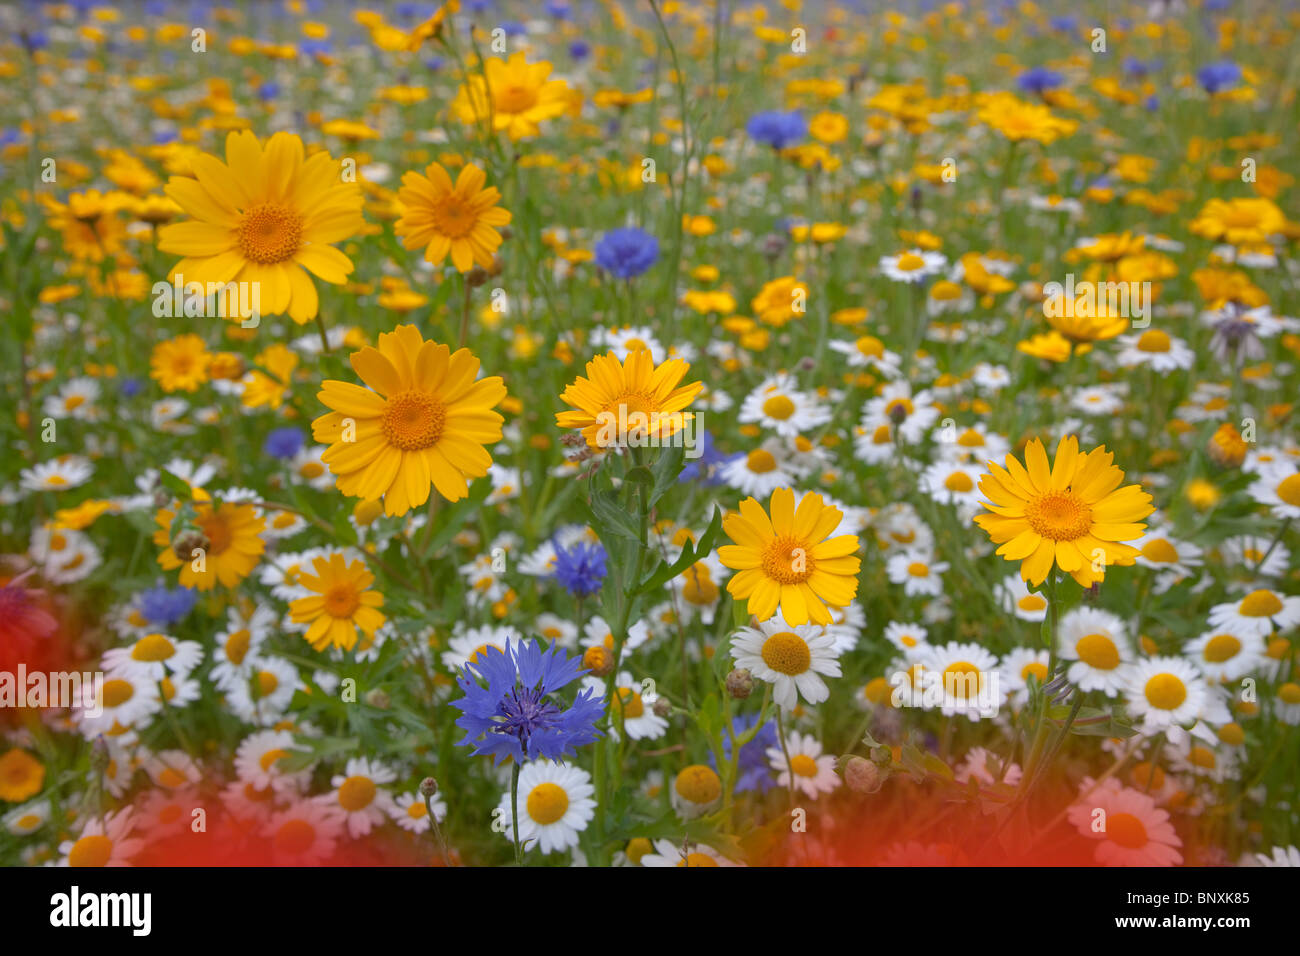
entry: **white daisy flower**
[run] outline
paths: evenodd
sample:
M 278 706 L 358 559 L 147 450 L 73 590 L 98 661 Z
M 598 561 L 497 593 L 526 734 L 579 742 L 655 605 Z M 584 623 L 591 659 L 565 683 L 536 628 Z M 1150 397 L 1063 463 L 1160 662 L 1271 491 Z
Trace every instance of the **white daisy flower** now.
M 527 850 L 533 842 L 544 855 L 577 847 L 580 834 L 593 818 L 596 804 L 592 797 L 595 791 L 588 773 L 575 765 L 556 764 L 546 759 L 527 763 L 519 773 L 518 794 L 520 821 L 518 830 L 521 844 Z M 503 795 L 494 816 L 505 823 L 504 837 L 514 840 L 513 804 L 509 789 Z
M 956 769 L 954 774 L 956 781 L 963 784 L 973 779 L 980 785 L 991 787 L 999 783 L 1014 787 L 1019 784 L 1022 774 L 1021 768 L 1013 763 L 1009 763 L 982 747 L 975 747 L 968 751 L 963 760 Z
M 1002 688 L 997 658 L 985 648 L 973 643 L 950 642 L 943 645 L 930 645 L 918 658 L 919 672 L 915 671 L 910 676 L 915 690 L 918 676 L 924 706 L 930 707 L 932 698 L 944 716 L 962 715 L 972 720 L 994 717 L 1006 699 L 1006 690 Z
M 971 465 L 938 462 L 926 468 L 919 480 L 919 489 L 941 504 L 952 505 L 963 511 L 974 513 L 984 497 L 977 486 L 983 471 Z
M 901 651 L 906 659 L 910 661 L 917 661 L 925 651 L 930 648 L 927 629 L 919 624 L 890 621 L 885 627 L 883 637 Z
M 1005 610 L 1020 619 L 1033 622 L 1042 622 L 1047 616 L 1048 602 L 1041 594 L 1031 592 L 1026 583 L 1018 573 L 1012 573 L 994 585 L 994 596 Z
M 449 638 L 448 648 L 441 656 L 442 664 L 454 674 L 459 673 L 464 666 L 475 661 L 478 654 L 490 648 L 496 648 L 504 654 L 507 650 L 507 646 L 516 647 L 521 639 L 520 635 L 514 628 L 487 625 L 467 629 Z
M 334 775 L 331 779 L 332 792 L 316 798 L 342 814 L 350 837 L 358 838 L 368 834 L 373 827 L 392 815 L 394 808 L 392 797 L 382 785 L 389 784 L 397 779 L 396 773 L 378 761 L 363 757 L 348 759 L 343 773 Z
M 942 575 L 948 571 L 950 566 L 947 562 L 936 561 L 929 551 L 918 549 L 909 549 L 901 553 L 890 556 L 886 563 L 886 572 L 891 583 L 903 585 L 905 595 L 909 597 L 922 596 L 940 596 L 943 592 Z
M 846 356 L 846 364 L 853 368 L 868 367 L 889 378 L 896 377 L 900 373 L 901 360 L 898 354 L 887 350 L 880 339 L 871 335 L 863 335 L 851 342 L 840 340 L 831 340 L 828 344 L 831 349 Z
M 1265 867 L 1300 867 L 1300 848 L 1293 845 L 1284 847 L 1280 846 L 1274 847 L 1270 853 L 1256 853 L 1254 856 L 1259 865 Z
M 1059 655 L 1063 661 L 1071 661 L 1066 678 L 1081 691 L 1100 691 L 1110 697 L 1116 696 L 1125 685 L 1128 666 L 1134 657 L 1125 626 L 1120 617 L 1099 609 L 1080 607 L 1068 612 L 1059 620 L 1057 638 Z
M 701 844 L 689 843 L 684 848 L 667 839 L 656 839 L 654 843 L 654 852 L 643 854 L 639 860 L 640 866 L 653 867 L 732 867 L 744 865 L 732 862 L 710 847 Z
M 600 615 L 594 615 L 584 627 L 580 643 L 583 648 L 602 646 L 612 653 L 614 646 L 614 638 L 612 629 Z M 630 627 L 622 648 L 623 654 L 641 647 L 650 637 L 650 630 L 647 622 L 641 619 Z
M 1001 660 L 1000 669 L 1003 684 L 1008 694 L 1013 708 L 1020 709 L 1026 705 L 1029 696 L 1028 683 L 1030 676 L 1035 677 L 1040 688 L 1047 683 L 1047 670 L 1049 662 L 1049 651 L 1021 647 L 1012 650 Z
M 69 584 L 82 580 L 94 571 L 102 562 L 101 552 L 88 536 L 81 532 L 70 529 L 58 529 L 45 525 L 33 530 L 28 552 L 30 558 L 40 569 L 42 578 L 53 584 Z
M 279 621 L 279 615 L 267 605 L 256 605 L 247 616 L 237 607 L 231 607 L 227 613 L 227 628 L 216 633 L 214 655 L 216 663 L 208 675 L 217 687 L 228 692 L 241 681 L 249 679 L 258 660 L 262 645 Z
M 417 793 L 401 793 L 395 798 L 389 811 L 392 820 L 402 829 L 416 833 L 425 833 L 431 828 L 428 811 L 423 794 Z M 440 795 L 435 794 L 430 802 L 437 822 L 441 824 L 446 820 L 447 805 Z
M 9 833 L 16 836 L 27 836 L 37 831 L 48 821 L 50 814 L 50 804 L 47 798 L 42 796 L 25 804 L 21 804 L 5 813 L 0 819 L 0 825 Z
M 622 363 L 634 352 L 644 350 L 650 351 L 653 362 L 657 365 L 662 363 L 667 357 L 666 351 L 649 326 L 636 326 L 611 329 L 601 328 L 594 330 L 592 337 L 592 347 L 595 352 L 602 354 L 612 350 Z
M 841 671 L 835 647 L 835 638 L 816 625 L 802 625 L 788 630 L 783 621 L 764 621 L 758 628 L 742 627 L 731 639 L 732 655 L 737 668 L 749 669 L 754 678 L 773 684 L 774 701 L 786 711 L 794 710 L 800 696 L 811 704 L 821 703 L 829 697 L 829 690 L 821 676 L 840 677 Z
M 629 672 L 624 671 L 617 675 L 614 689 L 617 702 L 608 708 L 611 714 L 609 732 L 617 738 L 618 718 L 613 716 L 617 712 L 621 712 L 621 723 L 629 738 L 635 740 L 657 739 L 666 733 L 668 726 L 667 720 L 653 713 L 653 705 L 656 699 L 653 680 L 636 681 Z M 605 690 L 605 679 L 587 675 L 583 680 L 583 685 L 592 689 L 596 697 L 603 697 Z
M 128 806 L 103 818 L 92 818 L 87 820 L 76 840 L 68 840 L 60 843 L 58 850 L 60 857 L 57 866 L 84 867 L 116 867 L 129 866 L 132 858 L 144 848 L 146 841 L 132 836 L 135 825 L 135 810 Z
M 146 794 L 140 807 L 136 821 L 139 828 L 152 843 L 188 831 L 194 818 L 193 810 L 203 808 L 202 799 L 195 788 L 187 788 L 175 790 L 153 789 Z
M 142 674 L 123 674 L 106 677 L 91 710 L 99 710 L 97 717 L 84 708 L 75 712 L 81 733 L 89 740 L 103 734 L 112 734 L 120 728 L 138 731 L 149 724 L 162 708 L 159 683 Z
M 1182 864 L 1181 842 L 1170 822 L 1168 813 L 1158 807 L 1150 796 L 1132 788 L 1102 786 L 1095 789 L 1068 809 L 1069 820 L 1083 836 L 1100 841 L 1094 855 L 1098 862 L 1108 866 L 1169 866 Z
M 820 794 L 832 792 L 841 783 L 836 769 L 836 757 L 822 754 L 822 744 L 813 736 L 792 731 L 787 735 L 786 748 L 789 759 L 787 765 L 786 754 L 779 746 L 767 748 L 766 753 L 770 766 L 778 773 L 777 784 L 782 787 L 790 787 L 792 778 L 794 788 L 815 800 Z
M 278 794 L 295 794 L 303 792 L 311 779 L 311 767 L 295 770 L 287 770 L 282 762 L 296 746 L 292 732 L 285 730 L 265 730 L 252 733 L 241 742 L 236 751 L 234 763 L 236 773 L 240 779 L 258 790 L 272 789 Z
M 1248 535 L 1242 535 L 1224 539 L 1214 551 L 1227 567 L 1244 569 L 1254 576 L 1275 578 L 1284 575 L 1290 566 L 1291 553 L 1288 547 L 1280 541 Z
M 65 382 L 59 389 L 57 394 L 47 397 L 42 406 L 45 415 L 57 419 L 70 418 L 82 421 L 93 421 L 99 416 L 96 404 L 100 396 L 100 384 L 96 379 L 87 377 L 76 377 Z
M 1249 487 L 1248 492 L 1255 501 L 1268 506 L 1273 517 L 1280 520 L 1300 518 L 1300 469 L 1293 460 L 1268 467 L 1260 471 L 1256 481 Z
M 304 798 L 296 801 L 286 809 L 273 813 L 261 831 L 269 842 L 273 859 L 277 865 L 306 866 L 320 865 L 332 856 L 344 826 L 344 821 L 336 806 L 331 806 L 318 800 Z
M 1156 657 L 1137 661 L 1128 669 L 1125 685 L 1125 695 L 1131 715 L 1141 719 L 1142 732 L 1157 733 L 1163 729 L 1190 725 L 1200 718 L 1212 723 L 1226 723 L 1229 717 L 1225 706 L 1197 669 L 1188 660 L 1172 657 Z
M 114 676 L 124 673 L 138 673 L 156 682 L 170 675 L 181 678 L 187 676 L 202 662 L 204 655 L 202 645 L 195 641 L 179 641 L 164 634 L 152 633 L 142 637 L 129 646 L 109 649 L 103 653 L 102 663 L 105 671 Z
M 1211 681 L 1217 683 L 1234 681 L 1262 666 L 1267 650 L 1264 637 L 1257 632 L 1233 632 L 1222 629 L 1213 629 L 1203 633 L 1183 646 L 1182 653 Z
M 928 277 L 940 273 L 947 265 L 947 259 L 942 253 L 918 249 L 911 249 L 897 255 L 882 257 L 879 261 L 880 270 L 890 279 L 908 283 L 920 282 Z
M 1280 684 L 1273 699 L 1274 712 L 1280 721 L 1291 726 L 1300 725 L 1300 684 L 1292 681 Z
M 785 450 L 779 438 L 769 439 L 762 447 L 744 454 L 736 455 L 720 466 L 717 475 L 727 485 L 740 491 L 742 495 L 765 499 L 777 488 L 794 486 L 796 475 L 784 464 Z
M 1270 589 L 1260 588 L 1252 591 L 1240 600 L 1217 605 L 1211 608 L 1209 618 L 1211 628 L 1228 630 L 1235 633 L 1242 632 L 1258 633 L 1266 637 L 1275 629 L 1286 630 L 1300 624 L 1300 596 L 1288 596 Z
M 1113 416 L 1123 409 L 1124 403 L 1122 383 L 1087 386 L 1076 390 L 1071 396 L 1070 405 L 1077 411 L 1089 416 Z
M 913 394 L 910 384 L 906 382 L 891 382 L 883 387 L 879 395 L 868 400 L 862 408 L 861 428 L 873 435 L 880 425 L 892 425 L 908 445 L 915 445 L 921 440 L 939 418 L 940 410 L 933 405 L 932 395 L 927 389 Z
M 226 705 L 234 714 L 247 723 L 266 726 L 276 723 L 288 710 L 294 694 L 302 685 L 296 666 L 277 657 L 257 655 L 247 659 L 248 673 L 243 679 L 233 681 L 226 688 Z
M 793 377 L 783 372 L 766 379 L 745 398 L 741 405 L 737 420 L 742 423 L 755 423 L 783 437 L 790 437 L 816 428 L 830 421 L 831 411 L 812 394 L 799 390 Z
M 1150 328 L 1138 335 L 1121 335 L 1117 340 L 1122 347 L 1115 360 L 1121 367 L 1128 368 L 1147 365 L 1157 372 L 1166 372 L 1191 368 L 1195 360 L 1195 353 L 1181 340 L 1159 329 Z
M 20 487 L 29 491 L 63 491 L 78 487 L 88 481 L 94 470 L 88 458 L 76 455 L 66 455 L 59 458 L 23 469 L 20 473 Z

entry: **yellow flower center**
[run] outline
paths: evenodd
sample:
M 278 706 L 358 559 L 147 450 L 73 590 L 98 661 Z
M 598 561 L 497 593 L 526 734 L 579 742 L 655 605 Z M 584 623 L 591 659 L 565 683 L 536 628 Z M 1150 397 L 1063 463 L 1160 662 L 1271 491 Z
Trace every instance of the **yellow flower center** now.
M 644 713 L 644 705 L 641 695 L 631 688 L 627 687 L 619 687 L 618 694 L 624 720 L 640 718 Z
M 873 336 L 862 336 L 857 339 L 855 344 L 858 352 L 864 356 L 878 358 L 882 358 L 884 353 L 884 346 L 881 340 Z
M 311 847 L 315 839 L 315 831 L 311 824 L 302 820 L 294 819 L 286 822 L 278 829 L 274 837 L 275 847 L 282 852 L 291 855 L 300 855 Z
M 569 799 L 565 790 L 556 784 L 547 782 L 540 784 L 532 789 L 527 798 L 526 807 L 529 817 L 538 824 L 545 825 L 553 824 L 563 818 L 569 806 Z
M 958 493 L 963 493 L 970 492 L 974 486 L 972 479 L 964 472 L 957 471 L 950 474 L 944 481 L 944 485 L 947 490 Z
M 287 751 L 277 748 L 266 752 L 262 756 L 259 761 L 262 771 L 268 771 L 280 759 L 287 756 Z
M 118 707 L 130 700 L 134 695 L 134 686 L 129 682 L 122 679 L 112 679 L 105 682 L 103 689 L 103 706 L 110 709 Z
M 1281 500 L 1290 506 L 1300 506 L 1300 473 L 1294 473 L 1281 481 L 1276 488 L 1276 493 Z
M 135 660 L 145 662 L 159 662 L 169 659 L 175 652 L 175 647 L 168 638 L 160 634 L 149 634 L 139 640 L 131 652 L 131 657 Z
M 1041 610 L 1045 607 L 1046 603 L 1044 599 L 1038 595 L 1034 594 L 1030 594 L 1021 598 L 1017 603 L 1019 608 L 1027 612 L 1036 612 Z
M 1192 765 L 1206 769 L 1212 769 L 1217 765 L 1217 760 L 1213 752 L 1204 746 L 1198 745 L 1191 748 L 1188 757 L 1189 761 Z
M 773 670 L 786 675 L 798 675 L 807 671 L 811 663 L 811 652 L 806 641 L 793 632 L 779 632 L 766 639 L 761 650 L 761 656 L 765 664 Z
M 776 469 L 776 461 L 774 456 L 769 452 L 763 449 L 755 449 L 747 455 L 747 469 L 756 474 L 768 473 Z
M 1040 684 L 1046 683 L 1047 673 L 1047 669 L 1045 665 L 1037 661 L 1032 661 L 1023 667 L 1020 673 L 1021 678 L 1026 679 L 1031 675 L 1035 676 Z
M 790 767 L 794 774 L 806 777 L 816 777 L 818 770 L 816 762 L 811 756 L 803 754 L 796 754 L 790 758 Z
M 896 264 L 896 268 L 901 271 L 915 271 L 924 267 L 925 263 L 924 258 L 913 253 L 907 252 L 899 256 Z
M 256 684 L 259 695 L 263 697 L 267 696 L 275 692 L 279 685 L 278 679 L 276 675 L 267 671 L 260 671 L 256 676 Z
M 324 607 L 326 613 L 335 618 L 344 619 L 350 619 L 360 604 L 360 595 L 352 584 L 344 582 L 336 584 L 326 592 Z
M 236 229 L 236 241 L 244 257 L 256 263 L 266 265 L 279 263 L 291 259 L 301 247 L 304 222 L 301 216 L 285 205 L 269 202 L 253 206 L 246 211 Z
M 976 689 L 980 675 L 980 671 L 978 667 L 968 661 L 957 661 L 947 666 L 943 672 L 945 689 L 954 695 L 963 698 L 973 693 Z
M 957 440 L 957 444 L 969 448 L 974 448 L 983 447 L 985 443 L 982 434 L 972 428 L 965 431 Z
M 721 792 L 721 782 L 716 772 L 706 765 L 698 764 L 688 766 L 678 773 L 675 783 L 676 792 L 684 799 L 696 804 L 709 804 L 718 798 Z
M 494 91 L 495 108 L 498 112 L 515 114 L 524 113 L 533 108 L 538 100 L 538 94 L 535 88 L 521 84 L 511 84 Z
M 404 451 L 416 451 L 436 445 L 442 436 L 446 421 L 446 406 L 434 396 L 426 392 L 415 390 L 409 390 L 390 397 L 381 419 L 380 429 L 390 445 Z
M 1030 499 L 1026 504 L 1025 517 L 1031 528 L 1042 537 L 1057 541 L 1078 539 L 1088 533 L 1092 525 L 1092 511 L 1081 497 L 1071 490 L 1049 492 Z
M 251 644 L 251 633 L 245 629 L 241 629 L 230 634 L 225 643 L 224 649 L 228 660 L 236 666 L 240 665 L 248 652 Z
M 1178 559 L 1178 552 L 1166 538 L 1156 538 L 1143 545 L 1141 552 L 1146 559 L 1155 563 L 1175 563 Z
M 1146 830 L 1141 821 L 1133 815 L 1128 813 L 1115 813 L 1108 817 L 1106 827 L 1106 833 L 1109 840 L 1125 848 L 1138 848 L 1144 846 L 1148 841 Z
M 1287 682 L 1280 686 L 1278 692 L 1278 696 L 1285 704 L 1292 705 L 1300 704 L 1300 684 L 1292 682 Z
M 774 395 L 766 400 L 762 407 L 763 413 L 770 418 L 782 421 L 789 419 L 795 411 L 795 406 L 791 399 L 783 395 Z
M 1118 650 L 1115 644 L 1108 636 L 1099 634 L 1090 634 L 1082 638 L 1076 643 L 1075 650 L 1082 662 L 1097 670 L 1112 670 L 1118 666 L 1120 659 Z
M 710 573 L 706 565 L 698 564 L 684 573 L 685 581 L 683 588 L 683 598 L 689 602 L 698 605 L 710 605 L 719 597 L 719 588 L 712 580 Z
M 447 194 L 433 206 L 432 215 L 434 229 L 440 234 L 452 239 L 464 238 L 472 231 L 478 221 L 478 214 L 471 202 L 459 194 L 454 192 Z
M 1257 589 L 1245 597 L 1239 604 L 1239 612 L 1242 616 L 1253 617 L 1271 617 L 1283 610 L 1283 605 L 1277 596 L 1267 589 Z
M 931 298 L 940 301 L 951 301 L 959 299 L 962 292 L 961 287 L 957 284 L 948 280 L 940 280 L 933 285 L 930 291 Z
M 905 417 L 911 415 L 914 410 L 914 406 L 910 399 L 905 397 L 895 399 L 888 404 L 885 409 L 886 416 L 892 417 L 896 409 L 902 410 Z
M 355 775 L 347 778 L 339 788 L 338 801 L 341 806 L 350 813 L 367 808 L 374 800 L 376 793 L 376 787 L 373 781 L 366 776 Z
M 629 841 L 626 848 L 626 853 L 628 860 L 634 864 L 639 864 L 642 858 L 647 854 L 653 852 L 653 847 L 648 839 L 641 837 L 637 837 Z
M 1243 744 L 1245 739 L 1243 728 L 1238 724 L 1234 722 L 1220 727 L 1216 732 L 1219 739 L 1230 746 L 1239 746 Z
M 700 853 L 689 853 L 685 859 L 677 863 L 677 867 L 718 867 L 719 865 L 714 859 L 706 854 Z
M 74 845 L 70 851 L 68 865 L 72 867 L 104 867 L 110 859 L 113 845 L 111 839 L 102 835 L 91 835 L 80 838 Z
M 175 788 L 183 785 L 186 781 L 186 777 L 179 771 L 170 767 L 166 767 L 159 774 L 158 779 L 160 784 L 169 788 Z
M 1168 352 L 1171 347 L 1170 337 L 1163 331 L 1156 329 L 1152 329 L 1143 333 L 1137 343 L 1137 348 L 1141 351 L 1151 353 L 1161 353 Z
M 777 537 L 767 547 L 762 558 L 762 570 L 765 575 L 783 585 L 802 583 L 810 577 L 814 570 L 814 561 L 804 541 L 790 537 Z
M 1168 673 L 1161 673 L 1155 675 L 1148 680 L 1145 686 L 1144 692 L 1148 701 L 1153 707 L 1163 710 L 1175 710 L 1185 701 L 1187 694 L 1186 688 L 1182 680 L 1175 675 Z
M 1203 657 L 1207 662 L 1220 663 L 1229 660 L 1234 657 L 1241 651 L 1242 647 L 1240 640 L 1231 634 L 1219 634 L 1210 639 L 1203 650 Z
M 213 556 L 222 554 L 230 546 L 232 539 L 232 533 L 225 517 L 217 513 L 208 513 L 197 518 L 196 522 L 209 541 L 208 553 Z
M 921 562 L 911 562 L 907 568 L 907 572 L 911 577 L 924 578 L 929 576 L 929 569 L 927 565 Z
M 409 818 L 418 820 L 427 817 L 428 813 L 427 807 L 423 802 L 415 801 L 410 804 L 406 809 L 406 813 Z
M 889 424 L 881 424 L 874 430 L 872 438 L 872 443 L 878 445 L 889 444 L 891 440 L 891 432 Z

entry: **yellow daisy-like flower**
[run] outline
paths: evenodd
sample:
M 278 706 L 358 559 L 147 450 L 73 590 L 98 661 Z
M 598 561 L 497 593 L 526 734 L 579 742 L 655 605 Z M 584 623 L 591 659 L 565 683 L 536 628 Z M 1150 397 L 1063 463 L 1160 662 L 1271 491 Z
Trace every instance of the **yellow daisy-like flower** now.
M 476 380 L 481 363 L 467 348 L 451 353 L 448 346 L 424 340 L 415 325 L 403 325 L 378 337 L 378 348 L 368 346 L 351 355 L 351 365 L 369 388 L 334 380 L 324 381 L 317 397 L 332 411 L 313 421 L 313 439 L 330 445 L 321 458 L 337 476 L 336 485 L 344 495 L 371 500 L 383 497 L 385 514 L 396 517 L 427 502 L 431 486 L 451 502 L 468 495 L 467 479 L 485 476 L 493 460 L 484 446 L 501 440 L 503 416 L 492 410 L 507 394 L 499 375 Z
M 534 136 L 540 133 L 539 123 L 559 116 L 569 108 L 571 91 L 563 80 L 546 80 L 554 68 L 550 62 L 527 63 L 523 52 L 517 52 L 506 61 L 495 59 L 485 60 L 487 84 L 481 75 L 471 76 L 459 90 L 451 106 L 463 122 L 471 124 L 483 122 L 490 117 L 495 131 L 505 131 L 512 141 Z
M 295 600 L 290 605 L 291 619 L 297 623 L 311 623 L 305 638 L 317 652 L 331 646 L 350 650 L 356 645 L 358 628 L 369 641 L 387 619 L 378 609 L 385 602 L 382 594 L 369 588 L 375 579 L 360 559 L 347 563 L 341 553 L 333 553 L 327 561 L 323 556 L 315 558 L 313 564 L 315 575 L 301 574 L 299 584 L 316 594 Z
M 488 269 L 503 239 L 495 227 L 507 225 L 512 217 L 510 212 L 497 206 L 501 193 L 494 187 L 484 188 L 486 176 L 483 170 L 471 163 L 463 167 L 454 184 L 445 168 L 435 161 L 427 167 L 424 175 L 414 172 L 404 174 L 398 196 L 403 212 L 394 227 L 406 249 L 425 247 L 425 259 L 436 266 L 450 254 L 455 268 L 462 273 L 467 272 L 476 264 Z
M 792 276 L 784 276 L 767 282 L 751 302 L 751 306 L 757 318 L 766 323 L 779 328 L 792 321 L 803 318 L 808 308 L 809 290 L 806 285 Z
M 406 48 L 409 51 L 416 51 L 423 45 L 425 41 L 439 37 L 446 21 L 449 16 L 458 12 L 460 8 L 460 0 L 447 0 L 436 9 L 430 18 L 418 25 L 409 35 Z
M 162 508 L 156 515 L 157 528 L 153 538 L 154 544 L 164 549 L 158 556 L 158 563 L 166 571 L 180 568 L 179 585 L 204 591 L 211 590 L 218 582 L 224 587 L 233 588 L 257 566 L 266 546 L 260 535 L 266 524 L 252 505 L 224 502 L 214 509 L 211 502 L 196 502 L 194 524 L 202 537 L 182 534 L 173 542 L 172 529 L 175 512 Z
M 834 622 L 827 606 L 846 607 L 856 596 L 860 566 L 858 537 L 852 534 L 829 537 L 844 517 L 838 508 L 826 505 L 820 493 L 805 493 L 796 510 L 793 489 L 777 488 L 770 498 L 770 516 L 753 496 L 739 503 L 739 512 L 725 515 L 722 527 L 735 544 L 719 547 L 717 555 L 724 565 L 737 571 L 726 587 L 736 601 L 747 600 L 748 613 L 762 622 L 772 617 L 780 606 L 787 625 L 796 626 L 812 622 L 823 626 Z
M 178 391 L 194 392 L 209 380 L 209 368 L 212 358 L 203 339 L 194 334 L 184 334 L 157 344 L 152 351 L 150 360 L 151 376 L 166 393 Z
M 302 140 L 285 132 L 273 134 L 264 147 L 250 131 L 230 132 L 226 142 L 226 163 L 206 153 L 193 158 L 194 178 L 172 176 L 164 192 L 193 218 L 159 229 L 159 249 L 186 257 L 172 269 L 172 278 L 180 274 L 186 283 L 249 282 L 258 292 L 258 310 L 261 315 L 287 314 L 300 325 L 318 315 L 318 294 L 308 272 L 331 284 L 343 284 L 354 267 L 349 258 L 329 244 L 348 239 L 362 229 L 362 194 L 357 184 L 342 181 L 339 164 L 322 150 L 305 159 Z
M 580 376 L 561 393 L 561 399 L 575 410 L 555 413 L 558 427 L 581 429 L 589 447 L 600 449 L 621 443 L 633 430 L 655 439 L 672 436 L 694 417 L 684 410 L 703 388 L 702 382 L 678 385 L 690 367 L 683 359 L 670 359 L 655 367 L 650 350 L 637 349 L 621 363 L 613 351 L 595 357 L 586 364 L 586 378 Z
M 1072 575 L 1085 588 L 1103 579 L 1106 565 L 1132 565 L 1138 550 L 1120 542 L 1142 538 L 1146 527 L 1142 520 L 1153 512 L 1152 497 L 1137 484 L 1120 487 L 1125 473 L 1112 464 L 1114 455 L 1101 445 L 1088 453 L 1079 452 L 1077 436 L 1066 436 L 1059 441 L 1054 461 L 1050 465 L 1042 442 L 1034 438 L 1026 447 L 1024 466 L 1012 455 L 1006 456 L 1004 468 L 989 460 L 989 473 L 981 478 L 980 490 L 990 501 L 980 503 L 991 513 L 978 515 L 974 520 L 1000 546 L 996 553 L 1011 561 L 1021 561 L 1021 578 L 1036 585 L 1042 583 L 1055 566 Z
M 1287 224 L 1286 217 L 1278 206 L 1264 198 L 1234 198 L 1229 200 L 1213 199 L 1209 200 L 1191 224 L 1190 231 L 1199 236 L 1236 245 L 1265 242 L 1273 235 L 1283 232 Z

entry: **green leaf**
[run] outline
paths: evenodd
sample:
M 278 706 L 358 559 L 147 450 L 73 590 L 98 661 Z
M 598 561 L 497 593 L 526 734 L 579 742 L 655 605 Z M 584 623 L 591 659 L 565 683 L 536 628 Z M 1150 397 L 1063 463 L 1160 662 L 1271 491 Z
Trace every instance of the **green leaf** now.
M 165 469 L 160 469 L 159 478 L 161 485 L 178 499 L 183 502 L 191 500 L 192 496 L 192 490 L 189 483 Z
M 660 449 L 660 454 L 653 466 L 653 481 L 651 495 L 651 505 L 655 504 L 670 490 L 675 487 L 683 465 L 685 448 L 681 446 L 671 445 Z
M 593 517 L 593 523 L 599 536 L 606 541 L 615 536 L 625 538 L 640 543 L 640 530 L 636 518 L 622 506 L 617 492 L 606 490 L 593 490 L 590 507 Z

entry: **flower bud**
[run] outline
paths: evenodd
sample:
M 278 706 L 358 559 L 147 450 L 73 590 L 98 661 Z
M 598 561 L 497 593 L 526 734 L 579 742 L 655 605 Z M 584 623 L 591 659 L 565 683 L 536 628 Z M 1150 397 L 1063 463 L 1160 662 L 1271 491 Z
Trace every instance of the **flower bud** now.
M 727 675 L 725 681 L 726 688 L 732 699 L 747 699 L 752 692 L 754 683 L 751 672 L 747 669 L 733 669 Z
M 430 776 L 423 779 L 419 786 L 419 791 L 422 797 L 427 798 L 433 797 L 438 792 L 438 786 L 435 778 Z
M 380 688 L 374 688 L 366 693 L 364 699 L 367 704 L 378 709 L 388 709 L 391 702 L 390 696 Z
M 476 265 L 466 274 L 466 281 L 471 288 L 475 288 L 480 287 L 486 283 L 489 277 L 489 272 L 480 266 Z
M 861 757 L 854 756 L 845 765 L 844 778 L 847 786 L 856 793 L 868 794 L 877 792 L 880 788 L 883 781 L 880 771 L 876 764 Z
M 657 696 L 652 706 L 652 710 L 655 716 L 662 718 L 667 718 L 671 712 L 672 706 L 666 697 Z
M 210 548 L 211 542 L 205 533 L 197 528 L 185 528 L 180 531 L 172 541 L 172 549 L 177 558 L 184 562 L 191 560 L 194 550 L 199 549 L 205 552 Z
M 603 646 L 597 645 L 587 649 L 583 656 L 583 666 L 589 670 L 593 676 L 600 677 L 608 676 L 614 668 L 614 662 L 612 654 Z

